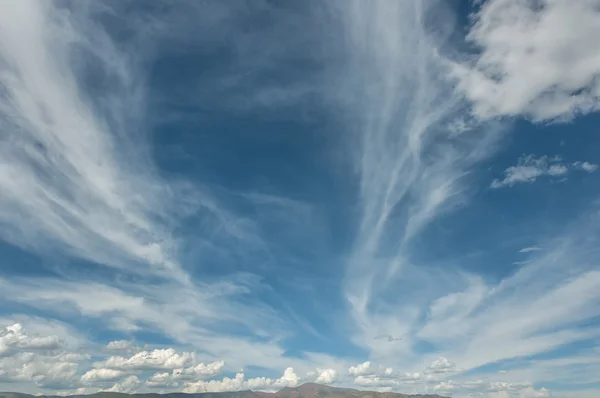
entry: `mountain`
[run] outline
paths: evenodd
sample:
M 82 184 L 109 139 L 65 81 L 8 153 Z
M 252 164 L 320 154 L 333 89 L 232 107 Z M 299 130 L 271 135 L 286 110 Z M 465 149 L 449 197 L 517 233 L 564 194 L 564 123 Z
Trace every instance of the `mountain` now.
M 191 394 L 179 393 L 157 394 L 158 393 L 131 394 L 103 392 L 87 395 L 76 395 L 68 396 L 68 398 L 446 398 L 438 395 L 407 394 L 388 392 L 378 392 L 334 387 L 313 383 L 306 383 L 296 387 L 286 387 L 276 392 L 245 391 L 225 392 L 212 392 Z M 0 398 L 40 398 L 40 396 L 35 396 L 27 394 L 10 392 L 0 392 Z M 55 396 L 41 396 L 49 398 L 66 398 Z

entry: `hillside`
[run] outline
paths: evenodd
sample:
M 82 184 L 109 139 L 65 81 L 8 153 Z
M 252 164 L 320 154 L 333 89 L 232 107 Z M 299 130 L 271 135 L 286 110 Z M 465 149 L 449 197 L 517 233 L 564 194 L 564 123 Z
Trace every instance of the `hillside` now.
M 438 395 L 407 394 L 388 392 L 377 392 L 333 387 L 314 383 L 306 383 L 297 387 L 286 387 L 276 392 L 241 391 L 229 392 L 212 392 L 191 394 L 179 393 L 158 394 L 154 393 L 138 394 L 129 394 L 104 392 L 87 395 L 73 395 L 68 397 L 73 398 L 445 398 Z M 0 392 L 0 398 L 39 398 L 39 396 L 12 392 Z M 55 398 L 65 398 L 54 396 L 45 396 Z

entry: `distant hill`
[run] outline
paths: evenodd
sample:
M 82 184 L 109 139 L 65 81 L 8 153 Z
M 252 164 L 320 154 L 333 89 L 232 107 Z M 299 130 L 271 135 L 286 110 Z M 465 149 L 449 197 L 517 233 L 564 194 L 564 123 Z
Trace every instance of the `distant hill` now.
M 73 395 L 67 397 L 74 398 L 447 398 L 437 395 L 407 394 L 388 392 L 381 392 L 367 391 L 334 387 L 313 383 L 306 383 L 297 387 L 286 387 L 279 391 L 275 392 L 244 391 L 226 392 L 213 392 L 189 394 L 183 393 L 177 393 L 159 394 L 155 393 L 137 394 L 128 394 L 107 392 L 103 392 L 87 395 Z M 27 394 L 11 392 L 0 392 L 0 398 L 38 398 L 41 396 L 35 396 Z M 50 398 L 65 398 L 56 396 L 44 396 Z

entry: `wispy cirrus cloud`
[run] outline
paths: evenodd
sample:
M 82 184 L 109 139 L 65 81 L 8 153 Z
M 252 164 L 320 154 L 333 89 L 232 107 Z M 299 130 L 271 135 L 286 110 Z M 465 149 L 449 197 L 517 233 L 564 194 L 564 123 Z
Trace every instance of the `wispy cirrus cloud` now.
M 143 99 L 139 96 L 135 72 L 127 57 L 110 40 L 102 28 L 87 18 L 85 7 L 74 13 L 50 3 L 23 1 L 1 14 L 0 29 L 3 92 L 0 115 L 3 128 L 2 145 L 1 209 L 2 235 L 14 243 L 25 247 L 42 248 L 59 247 L 85 259 L 107 265 L 123 268 L 126 260 L 128 270 L 134 270 L 134 264 L 166 274 L 183 276 L 173 252 L 175 243 L 166 229 L 170 218 L 169 204 L 173 201 L 173 192 L 134 148 L 130 130 L 144 127 L 136 123 L 143 110 Z M 106 87 L 90 94 L 81 90 L 82 77 L 71 57 L 74 51 L 80 51 L 95 62 L 99 72 L 95 78 L 104 80 Z M 105 101 L 102 107 L 96 106 L 96 96 Z
M 103 271 L 90 277 L 73 265 L 56 277 L 0 275 L 1 304 L 68 321 L 96 322 L 119 339 L 99 350 L 96 368 L 86 359 L 41 352 L 10 340 L 7 381 L 33 380 L 37 392 L 56 387 L 78 392 L 167 390 L 196 392 L 278 388 L 307 381 L 465 395 L 472 392 L 498 396 L 547 394 L 536 382 L 547 377 L 508 367 L 510 376 L 481 381 L 464 375 L 495 363 L 530 357 L 598 338 L 597 329 L 577 326 L 599 317 L 595 209 L 582 209 L 582 219 L 552 239 L 535 239 L 544 250 L 524 249 L 528 262 L 506 262 L 506 272 L 488 276 L 488 263 L 468 271 L 459 260 L 430 264 L 421 254 L 440 242 L 427 235 L 489 185 L 489 179 L 479 186 L 476 165 L 493 155 L 510 128 L 495 117 L 524 116 L 534 121 L 562 120 L 597 109 L 597 56 L 572 44 L 583 40 L 591 50 L 597 12 L 590 0 L 569 8 L 567 2 L 543 0 L 537 8 L 516 0 L 489 0 L 479 8 L 467 39 L 478 46 L 478 54 L 464 55 L 455 51 L 456 16 L 445 1 L 406 2 L 343 1 L 285 6 L 262 2 L 242 6 L 216 2 L 168 4 L 157 13 L 129 15 L 119 2 L 67 4 L 24 1 L 0 16 L 0 63 L 3 95 L 0 104 L 0 232 L 4 240 L 40 255 L 57 252 L 99 264 Z M 211 112 L 227 119 L 268 114 L 275 119 L 304 120 L 308 102 L 326 114 L 327 138 L 343 151 L 353 171 L 319 169 L 316 174 L 336 175 L 323 184 L 301 186 L 315 204 L 285 195 L 295 182 L 288 178 L 264 193 L 254 179 L 239 191 L 233 168 L 263 175 L 268 167 L 278 169 L 288 158 L 254 170 L 252 162 L 267 157 L 251 144 L 252 157 L 228 164 L 223 176 L 199 162 L 177 175 L 161 168 L 153 151 L 151 120 L 201 119 Z M 529 155 L 507 169 L 491 187 L 506 187 L 544 177 L 563 178 L 573 171 L 595 172 L 597 164 Z M 172 56 L 190 68 L 162 71 L 168 77 L 148 91 L 146 64 L 161 43 L 169 50 L 150 69 L 157 75 Z M 368 356 L 357 360 L 330 354 L 322 345 L 311 351 L 313 338 L 334 340 Z M 172 343 L 173 347 L 139 347 L 129 343 L 150 332 Z M 581 25 L 559 35 L 568 42 L 546 40 L 550 26 L 561 28 L 581 16 Z M 343 199 L 331 199 L 319 190 L 335 182 L 342 187 Z M 302 319 L 312 299 L 325 321 Z M 341 231 L 339 241 L 321 243 L 328 227 Z M 298 273 L 304 275 L 302 295 L 288 288 Z M 268 370 L 270 375 L 255 377 L 238 369 L 250 366 Z M 318 201 L 324 202 L 340 214 L 318 214 Z M 122 31 L 113 18 L 130 21 L 135 29 Z M 202 141 L 215 158 L 224 147 Z M 327 276 L 326 289 L 319 290 L 318 271 Z M 308 65 L 309 73 L 295 75 L 297 64 Z M 235 377 L 219 377 L 219 371 L 238 372 Z M 532 64 L 532 69 L 515 67 L 512 62 Z M 452 231 L 464 220 L 450 219 Z M 36 340 L 40 349 L 54 341 Z M 203 63 L 222 53 L 213 66 Z M 172 113 L 159 107 L 185 108 Z M 302 166 L 285 177 L 301 175 Z M 459 239 L 449 239 L 448 245 L 464 243 Z M 403 336 L 392 341 L 377 336 Z M 347 222 L 340 228 L 334 215 Z
M 411 264 L 411 242 L 441 215 L 467 202 L 468 190 L 464 183 L 470 167 L 493 153 L 502 131 L 501 125 L 490 125 L 480 132 L 475 124 L 458 132 L 454 125 L 461 120 L 467 105 L 453 89 L 445 59 L 437 49 L 453 30 L 453 17 L 443 3 L 418 2 L 392 4 L 352 2 L 348 7 L 340 7 L 345 37 L 341 39 L 348 58 L 345 74 L 350 77 L 339 90 L 344 99 L 344 114 L 352 117 L 342 117 L 352 138 L 347 145 L 357 173 L 358 183 L 358 225 L 346 270 L 344 293 L 351 306 L 357 332 L 355 342 L 370 349 L 373 354 L 397 355 L 402 351 L 409 355 L 409 341 L 391 346 L 372 338 L 382 334 L 402 335 L 408 332 L 418 311 L 395 293 L 416 270 Z M 427 22 L 434 20 L 439 22 L 437 30 Z
M 352 110 L 352 130 L 356 135 L 352 150 L 359 179 L 359 227 L 347 267 L 344 293 L 351 306 L 353 321 L 357 331 L 353 341 L 369 350 L 371 357 L 398 363 L 409 363 L 419 357 L 414 347 L 425 340 L 444 352 L 443 347 L 460 347 L 469 353 L 463 356 L 453 351 L 446 355 L 466 370 L 511 357 L 533 355 L 595 336 L 593 331 L 581 331 L 568 325 L 597 316 L 586 300 L 566 300 L 563 308 L 571 308 L 571 316 L 562 319 L 539 316 L 533 321 L 503 322 L 515 308 L 526 308 L 525 313 L 541 314 L 575 290 L 589 291 L 596 282 L 590 247 L 560 246 L 527 265 L 515 276 L 491 285 L 478 275 L 435 268 L 426 270 L 413 259 L 416 249 L 415 241 L 443 215 L 468 201 L 466 177 L 477 163 L 493 153 L 494 145 L 507 131 L 487 124 L 488 135 L 472 133 L 498 114 L 481 110 L 485 103 L 467 93 L 465 104 L 461 85 L 456 91 L 450 83 L 452 64 L 437 51 L 443 31 L 431 32 L 427 20 L 445 21 L 441 25 L 451 31 L 452 19 L 442 8 L 430 9 L 430 3 L 417 3 L 380 7 L 374 6 L 364 9 L 356 2 L 345 11 L 346 45 L 351 56 L 348 69 L 357 73 L 348 89 L 362 94 L 349 97 L 360 99 L 344 103 Z M 495 184 L 501 186 L 533 180 L 543 175 L 562 176 L 574 170 L 595 171 L 591 162 L 565 163 L 556 159 L 530 156 L 523 161 L 523 168 L 508 169 L 506 178 Z M 548 289 L 543 296 L 527 295 L 523 277 L 536 269 L 549 269 L 583 249 L 586 255 L 578 259 L 580 267 L 569 280 L 546 278 L 534 281 L 527 276 L 527 281 Z M 492 1 L 474 16 L 476 22 L 470 37 L 487 33 L 481 26 L 494 6 Z M 525 107 L 514 111 L 538 120 L 566 116 L 565 112 L 539 113 Z M 455 122 L 465 115 L 471 104 L 479 121 L 457 131 Z M 408 336 L 393 347 L 371 338 L 382 333 Z M 494 330 L 505 330 L 506 344 L 491 343 L 500 336 Z M 563 239 L 569 242 L 579 233 L 575 227 Z M 568 112 L 590 112 L 595 108 L 573 107 Z M 540 9 L 556 15 L 553 3 Z M 593 79 L 583 82 L 586 89 L 594 90 Z M 447 291 L 450 285 L 463 286 L 454 292 Z M 473 325 L 486 325 L 487 332 Z M 588 39 L 590 32 L 581 32 Z M 490 311 L 481 312 L 490 304 Z
M 204 186 L 171 176 L 167 179 L 157 168 L 150 151 L 152 120 L 145 116 L 150 106 L 146 91 L 144 66 L 153 50 L 152 40 L 163 31 L 165 21 L 129 17 L 129 28 L 136 26 L 128 43 L 116 40 L 99 20 L 119 12 L 116 3 L 82 4 L 72 7 L 51 2 L 24 1 L 4 12 L 0 21 L 0 58 L 2 62 L 2 101 L 0 105 L 0 122 L 2 126 L 2 166 L 0 170 L 0 224 L 3 238 L 14 244 L 44 253 L 54 252 L 65 253 L 126 272 L 187 280 L 189 276 L 180 263 L 179 238 L 173 233 L 186 215 L 201 218 L 207 233 L 204 239 L 214 246 L 220 235 L 231 241 L 252 241 L 256 238 Z M 102 84 L 89 84 L 90 79 Z

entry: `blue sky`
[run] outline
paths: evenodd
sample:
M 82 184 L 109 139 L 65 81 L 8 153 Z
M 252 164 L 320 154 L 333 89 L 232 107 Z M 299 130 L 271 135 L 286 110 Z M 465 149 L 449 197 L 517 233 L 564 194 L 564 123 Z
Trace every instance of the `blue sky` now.
M 600 183 L 600 112 L 600 5 L 597 0 L 550 0 L 424 1 L 193 1 L 22 1 L 0 5 L 0 390 L 53 394 L 90 393 L 101 390 L 132 392 L 274 390 L 307 382 L 376 390 L 494 398 L 595 397 L 600 389 Z

